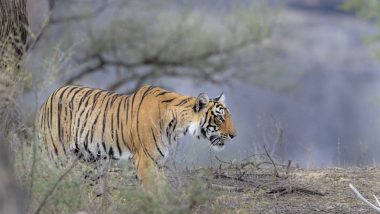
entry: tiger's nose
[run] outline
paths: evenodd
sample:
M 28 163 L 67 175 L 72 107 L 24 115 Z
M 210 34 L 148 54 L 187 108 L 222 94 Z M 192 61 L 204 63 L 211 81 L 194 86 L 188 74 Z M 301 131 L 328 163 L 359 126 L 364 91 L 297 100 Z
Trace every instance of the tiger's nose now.
M 232 140 L 236 135 L 236 133 L 233 133 L 229 134 L 229 136 Z

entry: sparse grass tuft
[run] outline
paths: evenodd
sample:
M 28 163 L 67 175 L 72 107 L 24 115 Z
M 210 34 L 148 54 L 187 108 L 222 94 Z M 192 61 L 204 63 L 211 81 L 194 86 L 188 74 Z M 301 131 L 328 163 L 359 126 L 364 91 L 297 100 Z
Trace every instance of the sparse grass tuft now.
M 192 181 L 182 188 L 175 189 L 170 186 L 166 184 L 162 184 L 155 186 L 151 192 L 145 192 L 127 189 L 122 191 L 122 197 L 126 199 L 123 209 L 123 211 L 130 213 L 190 213 L 193 209 L 201 204 L 206 202 L 207 198 L 207 192 L 205 184 L 198 180 L 196 181 Z

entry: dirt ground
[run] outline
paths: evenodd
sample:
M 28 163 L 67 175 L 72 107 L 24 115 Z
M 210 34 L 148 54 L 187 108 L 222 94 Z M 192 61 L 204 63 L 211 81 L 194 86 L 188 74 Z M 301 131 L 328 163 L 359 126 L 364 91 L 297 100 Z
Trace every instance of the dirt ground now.
M 210 188 L 214 193 L 215 196 L 210 203 L 202 206 L 195 210 L 195 213 L 306 213 L 375 213 L 375 211 L 356 197 L 349 187 L 350 182 L 368 199 L 374 203 L 374 194 L 380 196 L 380 168 L 335 168 L 308 170 L 296 169 L 289 169 L 289 167 L 277 167 L 278 174 L 277 178 L 273 168 L 259 169 L 255 167 L 245 166 L 236 166 L 230 165 L 229 167 L 211 172 L 214 176 L 211 180 Z M 202 170 L 197 170 L 198 174 L 203 174 Z

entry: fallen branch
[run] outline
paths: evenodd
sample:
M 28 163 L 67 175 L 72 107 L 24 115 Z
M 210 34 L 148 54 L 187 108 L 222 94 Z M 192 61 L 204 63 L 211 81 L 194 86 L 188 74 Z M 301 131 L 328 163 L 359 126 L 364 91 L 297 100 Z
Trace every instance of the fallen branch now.
M 356 196 L 368 205 L 374 209 L 378 212 L 380 212 L 380 203 L 377 197 L 374 194 L 374 197 L 379 207 L 376 206 L 363 197 L 357 189 L 351 184 L 349 184 L 349 186 L 351 189 L 356 195 Z
M 314 195 L 324 196 L 326 194 L 317 191 L 311 190 L 305 188 L 299 187 L 289 186 L 285 187 L 281 186 L 283 187 L 278 187 L 270 190 L 270 191 L 266 192 L 269 194 L 274 194 L 278 193 L 280 196 L 285 194 L 294 193 L 298 192 L 307 194 Z
M 235 177 L 222 174 L 218 174 L 214 175 L 214 178 L 220 178 L 224 179 L 235 180 L 239 181 L 253 184 L 257 185 L 257 187 L 261 186 L 261 184 L 260 183 L 249 180 L 244 179 L 241 177 Z

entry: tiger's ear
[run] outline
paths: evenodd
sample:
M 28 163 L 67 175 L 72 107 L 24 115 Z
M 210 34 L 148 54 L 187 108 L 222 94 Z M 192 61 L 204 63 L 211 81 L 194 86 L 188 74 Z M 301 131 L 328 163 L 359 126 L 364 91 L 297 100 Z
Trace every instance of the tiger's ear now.
M 215 101 L 225 104 L 225 98 L 226 100 L 224 93 L 222 92 L 216 99 L 215 97 Z
M 207 107 L 208 101 L 209 103 L 209 98 L 207 94 L 205 93 L 200 93 L 197 98 L 196 100 L 195 107 L 195 112 L 199 112 L 200 111 L 206 107 Z

